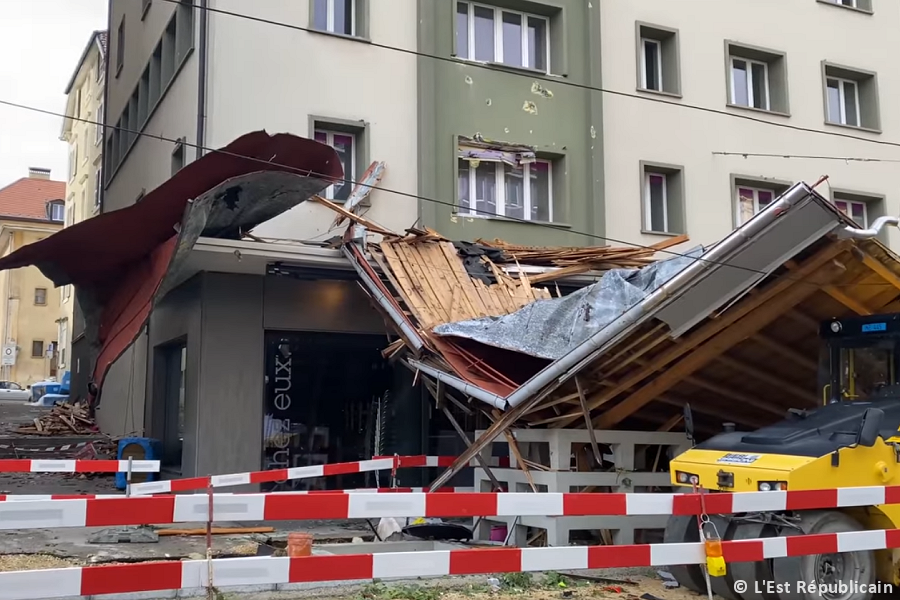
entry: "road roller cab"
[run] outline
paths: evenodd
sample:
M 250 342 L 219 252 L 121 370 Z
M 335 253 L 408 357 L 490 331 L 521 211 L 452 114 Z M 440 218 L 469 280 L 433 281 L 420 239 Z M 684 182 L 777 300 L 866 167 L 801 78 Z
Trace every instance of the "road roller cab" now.
M 826 321 L 819 330 L 823 343 L 820 359 L 818 407 L 789 410 L 784 420 L 750 433 L 729 429 L 698 444 L 669 463 L 673 483 L 681 487 L 698 488 L 713 492 L 777 492 L 787 490 L 812 490 L 900 484 L 900 362 L 900 313 Z M 739 595 L 732 591 L 736 579 L 794 581 L 852 580 L 857 583 L 880 580 L 900 585 L 900 553 L 886 550 L 779 559 L 732 567 L 724 578 L 713 578 L 713 590 L 729 600 L 764 600 L 762 596 L 750 592 Z M 881 505 L 843 510 L 763 511 L 711 517 L 722 539 L 743 539 L 875 529 L 900 529 L 900 505 Z M 695 518 L 672 517 L 666 531 L 666 542 L 700 541 Z M 673 573 L 685 587 L 705 591 L 700 567 L 677 567 Z M 872 595 L 864 593 L 834 596 L 842 600 L 868 600 Z M 688 434 L 693 437 L 690 408 L 686 408 L 685 423 Z M 808 598 L 796 593 L 779 599 Z

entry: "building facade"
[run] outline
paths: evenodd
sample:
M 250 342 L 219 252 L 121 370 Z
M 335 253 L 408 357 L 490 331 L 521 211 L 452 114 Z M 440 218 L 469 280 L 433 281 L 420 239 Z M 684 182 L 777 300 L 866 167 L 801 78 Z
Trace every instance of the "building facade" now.
M 107 31 L 94 31 L 90 37 L 64 92 L 67 98 L 66 111 L 61 137 L 69 146 L 69 169 L 65 199 L 65 227 L 71 226 L 99 213 L 101 192 L 103 187 L 102 162 L 105 77 L 106 71 Z M 59 290 L 61 308 L 58 329 L 59 351 L 58 367 L 64 371 L 71 367 L 71 349 L 76 312 L 73 286 L 67 285 Z
M 335 147 L 348 180 L 359 179 L 373 160 L 385 161 L 386 175 L 369 197 L 366 218 L 395 231 L 426 225 L 453 239 L 495 239 L 538 245 L 648 244 L 686 233 L 691 244 L 716 242 L 797 180 L 815 181 L 828 173 L 828 195 L 862 225 L 899 209 L 888 182 L 889 164 L 856 159 L 889 157 L 876 143 L 900 125 L 888 102 L 897 83 L 885 54 L 863 53 L 869 39 L 889 40 L 900 9 L 875 0 L 733 1 L 725 5 L 714 0 L 580 2 L 575 0 L 416 1 L 396 0 L 306 0 L 288 3 L 199 0 L 181 2 L 110 0 L 103 212 L 130 207 L 190 162 L 250 131 L 289 132 Z M 98 422 L 110 434 L 138 432 L 164 440 L 167 469 L 186 475 L 256 469 L 279 462 L 278 451 L 263 453 L 270 425 L 285 411 L 283 390 L 273 383 L 284 369 L 328 371 L 311 356 L 285 367 L 287 356 L 299 356 L 312 345 L 358 352 L 366 362 L 385 327 L 352 280 L 356 276 L 338 251 L 312 247 L 331 236 L 332 211 L 307 201 L 253 231 L 258 238 L 295 241 L 287 246 L 254 241 L 200 240 L 194 275 L 156 307 L 138 341 L 116 361 L 105 380 Z M 295 279 L 273 276 L 270 264 L 293 263 L 302 274 Z M 810 26 L 853 42 L 835 45 L 828 36 L 791 36 L 786 31 L 810 31 Z M 329 187 L 323 195 L 339 203 L 347 198 L 351 183 Z M 414 399 L 405 398 L 408 420 L 426 420 Z M 289 418 L 310 421 L 344 418 L 313 413 Z M 308 378 L 288 383 L 314 397 Z M 406 438 L 408 453 L 427 451 Z M 359 379 L 345 372 L 333 379 L 349 382 Z
M 0 379 L 25 387 L 33 383 L 58 376 L 58 321 L 60 309 L 60 297 L 51 281 L 44 276 L 38 268 L 32 267 L 0 272 L 0 330 L 3 342 Z M 49 169 L 30 168 L 27 178 L 22 178 L 0 189 L 0 255 L 6 256 L 24 246 L 45 238 L 62 229 L 64 221 L 66 183 L 51 180 Z
M 797 180 L 812 182 L 827 174 L 828 178 L 818 189 L 863 226 L 880 216 L 900 212 L 900 197 L 893 182 L 893 164 L 894 150 L 879 143 L 900 137 L 900 113 L 890 100 L 900 88 L 900 76 L 891 59 L 900 42 L 892 33 L 900 19 L 900 4 L 875 0 L 730 1 L 607 0 L 601 3 L 603 55 L 623 58 L 604 62 L 603 87 L 625 95 L 604 95 L 605 146 L 616 150 L 606 154 L 607 196 L 606 222 L 612 237 L 636 243 L 653 243 L 668 235 L 687 233 L 693 242 L 711 243 L 721 238 Z M 900 247 L 898 232 L 893 228 L 883 236 L 895 248 Z M 872 52 L 873 40 L 878 40 L 878 52 Z

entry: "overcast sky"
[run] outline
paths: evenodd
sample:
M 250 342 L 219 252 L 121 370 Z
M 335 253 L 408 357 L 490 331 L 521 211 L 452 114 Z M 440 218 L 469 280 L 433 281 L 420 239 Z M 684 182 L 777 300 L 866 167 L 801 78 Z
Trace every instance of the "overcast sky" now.
M 0 83 L 0 99 L 37 107 L 59 113 L 65 110 L 65 89 L 91 33 L 106 28 L 107 0 L 0 0 Z M 30 166 L 50 168 L 52 179 L 63 181 L 67 174 L 67 146 L 60 141 L 61 119 L 6 106 L 0 104 L 0 188 L 25 175 Z

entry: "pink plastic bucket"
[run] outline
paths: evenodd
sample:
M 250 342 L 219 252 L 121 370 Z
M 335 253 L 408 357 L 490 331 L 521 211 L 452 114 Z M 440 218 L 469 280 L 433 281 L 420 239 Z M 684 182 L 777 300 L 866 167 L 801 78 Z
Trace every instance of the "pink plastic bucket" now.
M 504 542 L 507 536 L 508 530 L 507 526 L 503 525 L 501 526 L 492 526 L 490 532 L 490 541 L 497 542 Z

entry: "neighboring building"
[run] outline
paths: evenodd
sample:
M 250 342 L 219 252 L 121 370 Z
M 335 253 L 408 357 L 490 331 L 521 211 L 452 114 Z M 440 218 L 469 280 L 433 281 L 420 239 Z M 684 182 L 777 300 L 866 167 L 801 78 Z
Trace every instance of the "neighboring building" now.
M 43 275 L 37 267 L 32 267 L 0 272 L 0 336 L 3 342 L 0 379 L 17 383 L 22 387 L 57 376 L 58 318 L 60 307 L 60 298 L 52 282 Z M 28 176 L 0 189 L 0 256 L 5 256 L 26 245 L 45 238 L 62 229 L 64 220 L 64 201 L 66 186 L 64 182 L 50 180 L 50 169 L 30 168 Z
M 102 163 L 103 131 L 104 109 L 105 62 L 107 43 L 107 31 L 95 31 L 91 35 L 65 90 L 67 98 L 66 111 L 61 138 L 69 147 L 69 171 L 65 199 L 65 227 L 70 226 L 99 213 L 102 188 Z M 61 305 L 58 330 L 59 352 L 58 368 L 64 371 L 70 368 L 72 338 L 76 313 L 73 286 L 67 285 L 59 290 Z
M 880 216 L 900 214 L 900 201 L 892 163 L 862 162 L 853 158 L 896 158 L 895 148 L 878 144 L 900 138 L 900 113 L 892 100 L 900 91 L 900 75 L 893 58 L 900 50 L 900 39 L 894 34 L 900 18 L 900 3 L 874 0 L 732 0 L 724 3 L 711 0 L 606 0 L 594 4 L 602 11 L 602 55 L 622 57 L 603 64 L 603 88 L 644 98 L 604 94 L 604 145 L 613 151 L 606 151 L 606 228 L 612 238 L 650 244 L 668 235 L 687 233 L 693 242 L 711 243 L 721 238 L 797 180 L 816 182 L 823 174 L 830 177 L 819 189 L 863 226 Z M 783 155 L 847 157 L 851 160 L 784 159 Z M 892 227 L 883 239 L 900 250 L 900 237 Z M 823 131 L 832 135 L 790 129 L 797 127 Z

